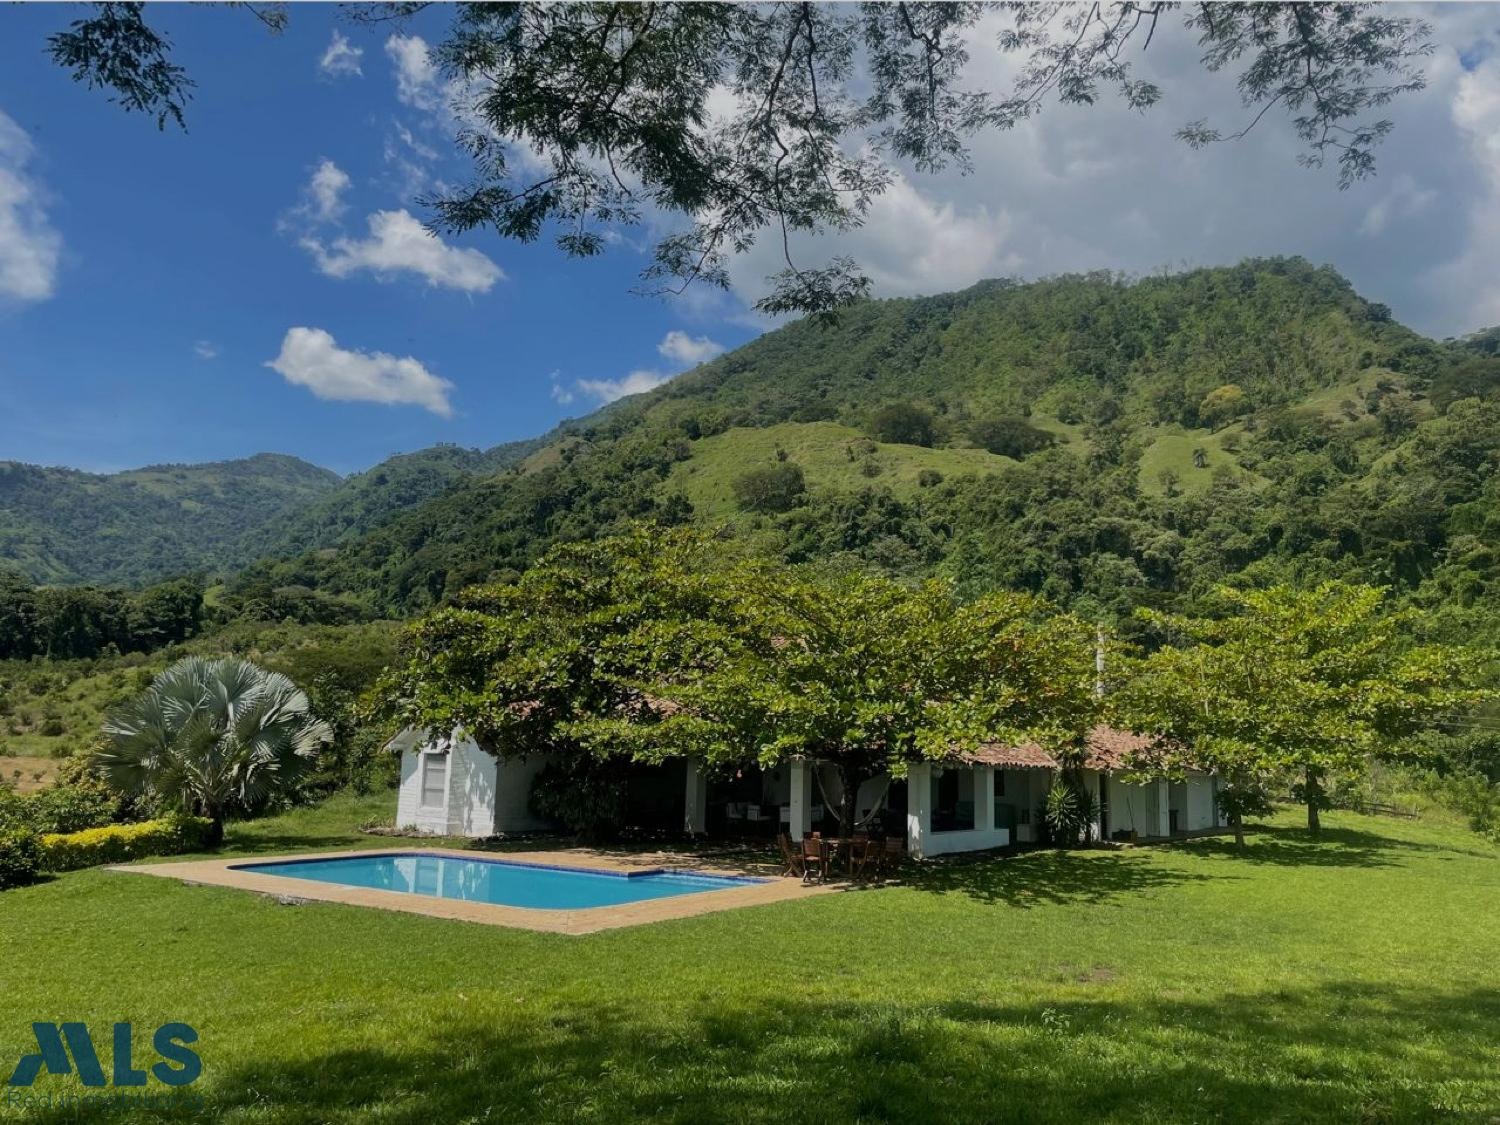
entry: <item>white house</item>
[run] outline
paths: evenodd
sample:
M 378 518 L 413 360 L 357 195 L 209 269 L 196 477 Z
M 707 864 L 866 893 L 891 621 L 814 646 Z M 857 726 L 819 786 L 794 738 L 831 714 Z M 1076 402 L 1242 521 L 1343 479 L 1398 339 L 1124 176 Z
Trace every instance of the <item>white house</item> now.
M 916 858 L 999 848 L 1039 840 L 1037 817 L 1060 764 L 1038 745 L 1012 746 L 995 743 L 945 762 L 914 762 L 900 781 L 883 774 L 862 783 L 855 805 L 857 819 L 875 833 L 904 831 L 909 854 Z M 694 833 L 769 835 L 781 830 L 796 840 L 824 823 L 843 800 L 837 771 L 826 763 L 800 758 L 768 771 L 748 768 L 716 781 L 693 760 L 651 768 L 646 776 L 630 781 L 633 804 L 652 811 L 654 823 Z M 388 745 L 403 756 L 396 825 L 444 835 L 477 837 L 551 827 L 528 810 L 532 782 L 547 760 L 544 755 L 499 761 L 461 734 L 432 738 L 407 729 Z M 1122 775 L 1128 755 L 1150 745 L 1144 737 L 1099 726 L 1090 735 L 1083 770 L 1084 783 L 1100 802 L 1093 835 L 1098 840 L 1129 832 L 1138 838 L 1161 838 L 1222 825 L 1215 801 L 1216 777 L 1190 772 L 1183 781 L 1127 782 Z

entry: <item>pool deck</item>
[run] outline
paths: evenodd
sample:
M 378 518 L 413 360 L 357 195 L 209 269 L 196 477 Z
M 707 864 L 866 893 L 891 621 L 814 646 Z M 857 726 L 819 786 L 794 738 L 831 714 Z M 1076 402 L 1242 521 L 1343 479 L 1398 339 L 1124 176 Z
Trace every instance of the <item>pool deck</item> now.
M 285 900 L 364 906 L 458 920 L 562 934 L 579 935 L 745 907 L 807 898 L 843 889 L 839 883 L 804 886 L 798 878 L 770 877 L 766 882 L 616 905 L 566 910 L 533 909 L 350 886 L 251 872 L 242 867 L 301 859 L 332 859 L 386 855 L 418 855 L 537 864 L 573 869 L 620 871 L 668 868 L 765 878 L 763 871 L 727 870 L 720 863 L 682 867 L 682 858 L 648 854 L 617 857 L 583 849 L 553 851 L 492 853 L 442 848 L 420 847 L 235 857 L 226 859 L 111 866 L 111 871 L 177 879 L 189 885 L 207 885 L 253 891 Z

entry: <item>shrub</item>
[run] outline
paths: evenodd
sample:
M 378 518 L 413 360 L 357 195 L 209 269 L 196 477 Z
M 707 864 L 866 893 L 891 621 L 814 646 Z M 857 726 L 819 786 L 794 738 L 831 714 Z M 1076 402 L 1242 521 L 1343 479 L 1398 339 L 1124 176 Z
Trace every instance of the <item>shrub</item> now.
M 626 815 L 626 786 L 623 771 L 614 763 L 589 760 L 549 762 L 534 778 L 530 794 L 530 810 L 537 815 L 557 821 L 585 842 L 596 842 L 610 838 L 619 832 Z
M 805 481 L 802 469 L 793 462 L 782 462 L 775 465 L 751 470 L 735 480 L 732 486 L 738 503 L 746 510 L 764 513 L 784 512 L 796 505 L 805 492 Z
M 918 485 L 923 488 L 934 487 L 942 483 L 944 478 L 942 474 L 938 470 L 927 468 L 920 471 L 917 478 Z
M 1031 424 L 1020 416 L 1006 415 L 974 422 L 969 431 L 971 440 L 976 444 L 992 453 L 1021 460 L 1031 453 L 1050 447 L 1055 441 L 1054 435 Z
M 39 846 L 37 834 L 26 827 L 0 828 L 0 891 L 33 881 L 39 869 Z
M 40 839 L 41 865 L 45 870 L 64 871 L 151 856 L 178 854 L 200 848 L 212 828 L 209 818 L 174 816 L 135 824 L 105 826 L 67 834 L 45 834 Z
M 30 826 L 39 833 L 71 833 L 108 825 L 118 818 L 120 811 L 120 800 L 107 788 L 97 782 L 77 784 L 57 784 L 41 790 L 28 797 Z
M 892 443 L 932 446 L 936 440 L 936 427 L 932 413 L 919 405 L 909 402 L 894 402 L 882 408 L 872 417 L 870 428 L 872 434 L 877 440 Z
M 1041 812 L 1041 820 L 1050 842 L 1063 847 L 1073 846 L 1087 841 L 1091 830 L 1098 817 L 1097 798 L 1091 793 L 1065 781 L 1058 781 L 1047 792 Z
M 66 733 L 66 727 L 62 718 L 47 718 L 42 723 L 39 733 L 46 737 L 57 737 Z

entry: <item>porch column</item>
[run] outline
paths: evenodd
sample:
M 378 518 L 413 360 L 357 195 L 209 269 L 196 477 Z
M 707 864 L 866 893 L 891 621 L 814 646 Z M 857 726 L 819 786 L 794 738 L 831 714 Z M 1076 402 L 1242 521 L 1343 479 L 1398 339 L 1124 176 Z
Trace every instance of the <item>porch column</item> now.
M 700 835 L 706 833 L 707 799 L 707 777 L 698 759 L 689 759 L 685 765 L 684 830 L 691 835 Z
M 1168 779 L 1160 779 L 1155 782 L 1156 798 L 1156 829 L 1155 834 L 1160 837 L 1170 837 L 1170 791 Z
M 801 841 L 811 827 L 812 781 L 811 771 L 814 764 L 802 758 L 794 758 L 790 764 L 790 820 L 788 833 L 793 841 Z
M 932 765 L 928 761 L 909 764 L 907 780 L 908 806 L 907 829 L 909 854 L 916 859 L 923 858 L 930 834 Z
M 975 803 L 974 801 L 975 829 L 979 831 L 992 831 L 996 828 L 995 813 L 993 767 L 985 765 L 974 766 Z

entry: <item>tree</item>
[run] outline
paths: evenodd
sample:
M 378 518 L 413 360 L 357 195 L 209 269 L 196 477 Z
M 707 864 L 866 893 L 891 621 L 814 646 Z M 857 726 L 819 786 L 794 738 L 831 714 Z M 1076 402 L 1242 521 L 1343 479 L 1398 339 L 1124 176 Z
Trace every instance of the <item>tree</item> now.
M 839 774 L 839 827 L 845 836 L 854 830 L 855 804 L 860 783 L 884 771 L 902 777 L 914 760 L 950 760 L 955 753 L 991 740 L 1038 741 L 1061 752 L 1080 746 L 1094 718 L 1091 629 L 1073 617 L 1054 613 L 1037 597 L 1006 592 L 960 605 L 945 584 L 931 581 L 915 588 L 853 572 L 830 580 L 796 568 L 763 565 L 742 568 L 734 579 L 732 600 L 740 615 L 718 661 L 673 666 L 653 688 L 682 704 L 679 713 L 654 732 L 659 747 L 727 763 L 754 759 L 767 768 L 799 755 L 832 764 Z
M 311 716 L 307 696 L 289 679 L 237 658 L 209 659 L 194 657 L 177 662 L 156 678 L 146 691 L 104 722 L 104 742 L 94 753 L 94 767 L 117 791 L 208 817 L 213 822 L 207 841 L 212 847 L 222 842 L 225 818 L 232 813 L 252 813 L 272 799 L 289 794 L 332 734 L 327 725 Z
M 543 753 L 556 761 L 555 776 L 574 779 L 583 789 L 576 800 L 546 806 L 586 833 L 590 819 L 613 816 L 604 787 L 620 783 L 620 762 L 653 759 L 653 734 L 674 714 L 674 706 L 651 694 L 648 687 L 681 667 L 719 660 L 728 642 L 722 623 L 734 617 L 734 588 L 723 576 L 733 566 L 734 550 L 698 532 L 640 526 L 625 535 L 557 547 L 515 581 L 463 591 L 452 607 L 433 612 L 404 631 L 399 657 L 374 691 L 377 716 L 423 730 L 464 730 L 485 751 L 501 758 Z
M 1199 404 L 1198 411 L 1200 420 L 1208 424 L 1210 428 L 1214 428 L 1246 412 L 1250 405 L 1243 389 L 1237 384 L 1230 383 L 1222 385 L 1209 392 Z
M 1233 73 L 1248 119 L 1228 132 L 1199 119 L 1179 127 L 1178 136 L 1195 148 L 1244 136 L 1275 107 L 1288 113 L 1310 166 L 1335 158 L 1341 187 L 1374 172 L 1374 150 L 1393 126 L 1375 113 L 1425 82 L 1414 63 L 1431 51 L 1424 23 L 1361 4 L 1295 3 L 1170 4 L 1130 1 L 1101 5 L 962 3 L 711 5 L 682 3 L 458 4 L 450 31 L 435 52 L 466 126 L 458 141 L 474 160 L 471 182 L 427 200 L 442 230 L 488 229 L 529 242 L 548 232 L 569 256 L 602 254 L 613 226 L 651 221 L 673 230 L 658 241 L 643 278 L 649 287 L 676 292 L 697 281 L 728 288 L 728 259 L 768 235 L 777 241 L 784 265 L 757 306 L 762 312 L 827 314 L 868 292 L 871 280 L 846 256 L 816 267 L 797 262 L 794 236 L 858 228 L 904 162 L 923 174 L 966 162 L 969 137 L 1024 122 L 1050 101 L 1093 105 L 1109 89 L 1133 108 L 1146 109 L 1163 97 L 1156 84 L 1135 78 L 1124 49 L 1166 38 L 1171 23 L 1197 41 L 1202 67 Z M 192 84 L 133 3 L 110 3 L 50 41 L 54 61 L 127 107 L 180 123 Z M 1017 58 L 1011 90 L 973 88 L 965 69 L 985 18 L 1005 19 L 997 45 Z M 400 1 L 356 10 L 365 19 L 405 18 L 427 5 Z M 248 8 L 274 29 L 284 17 L 280 10 Z
M 870 433 L 877 441 L 922 446 L 932 446 L 936 441 L 935 421 L 931 411 L 917 404 L 907 401 L 888 403 L 876 411 L 871 420 Z
M 1054 435 L 1030 424 L 1025 418 L 1012 414 L 977 421 L 970 426 L 969 435 L 974 443 L 992 453 L 1020 460 L 1032 453 L 1049 447 L 1055 443 Z
M 1274 779 L 1297 775 L 1311 833 L 1320 829 L 1319 811 L 1327 804 L 1324 781 L 1331 772 L 1361 773 L 1373 757 L 1393 751 L 1398 743 L 1446 712 L 1474 705 L 1495 694 L 1482 684 L 1481 658 L 1466 649 L 1409 643 L 1410 612 L 1385 612 L 1385 590 L 1330 581 L 1308 590 L 1280 586 L 1258 591 L 1217 590 L 1223 612 L 1216 616 L 1189 616 L 1142 610 L 1138 616 L 1173 643 L 1145 657 L 1109 705 L 1133 729 L 1159 735 L 1158 756 L 1145 765 L 1160 772 L 1191 765 L 1220 771 L 1235 802 L 1248 801 Z
M 781 462 L 775 465 L 752 469 L 735 479 L 732 485 L 738 504 L 746 510 L 762 513 L 776 513 L 788 511 L 798 503 L 806 491 L 804 473 L 800 466 L 791 462 Z

